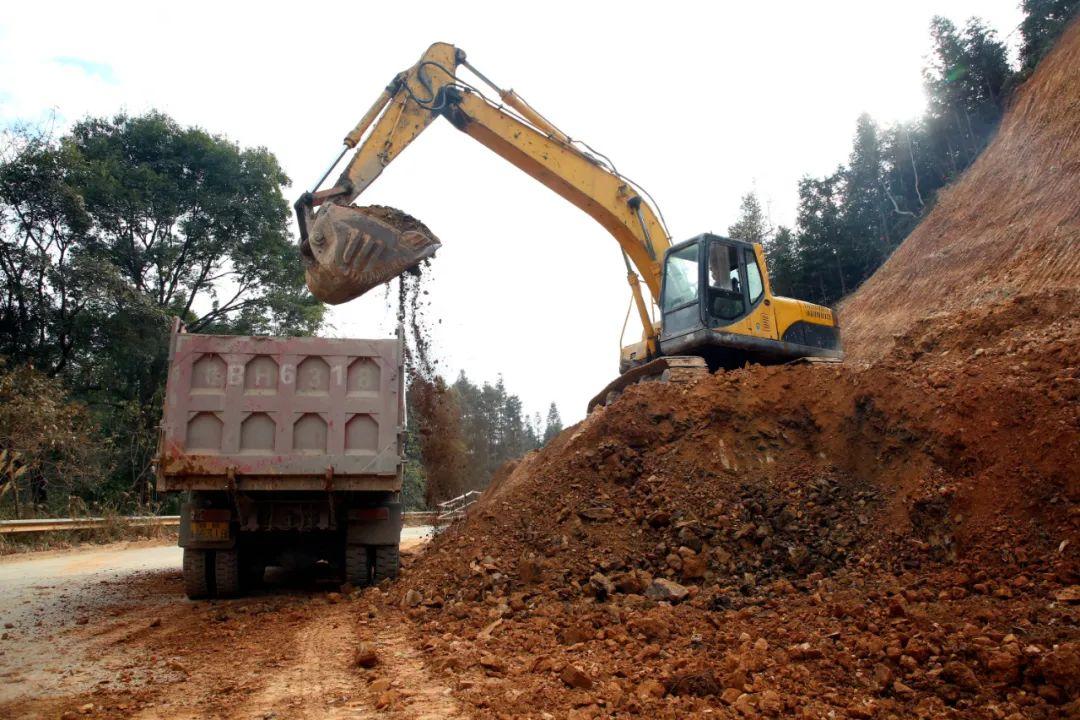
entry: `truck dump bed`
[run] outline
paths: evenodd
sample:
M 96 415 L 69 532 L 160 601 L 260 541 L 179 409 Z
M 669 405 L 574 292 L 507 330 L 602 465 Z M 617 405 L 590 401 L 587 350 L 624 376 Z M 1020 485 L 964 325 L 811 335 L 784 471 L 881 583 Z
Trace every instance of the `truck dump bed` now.
M 177 321 L 171 339 L 170 362 L 158 459 L 158 490 L 248 490 L 399 491 L 401 486 L 402 434 L 404 422 L 402 355 L 400 341 L 301 337 L 256 337 L 189 334 Z

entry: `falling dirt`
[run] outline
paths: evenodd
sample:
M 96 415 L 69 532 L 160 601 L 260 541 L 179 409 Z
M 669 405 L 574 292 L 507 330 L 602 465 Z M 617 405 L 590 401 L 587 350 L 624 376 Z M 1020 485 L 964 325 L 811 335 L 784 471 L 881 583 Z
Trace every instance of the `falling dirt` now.
M 425 480 L 425 501 L 431 509 L 439 503 L 462 494 L 466 486 L 467 452 L 461 425 L 461 412 L 455 395 L 438 371 L 438 360 L 433 357 L 431 329 L 427 319 L 430 306 L 429 293 L 425 286 L 429 265 L 427 260 L 413 271 L 399 277 L 397 308 L 397 319 L 406 334 L 405 342 L 408 410 L 411 424 L 416 430 Z

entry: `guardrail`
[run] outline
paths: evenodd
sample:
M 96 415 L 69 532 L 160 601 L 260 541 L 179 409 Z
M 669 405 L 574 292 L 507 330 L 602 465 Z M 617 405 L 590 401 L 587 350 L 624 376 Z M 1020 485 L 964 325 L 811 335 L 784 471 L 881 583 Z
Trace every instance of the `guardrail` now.
M 138 527 L 153 526 L 170 527 L 179 525 L 180 516 L 155 516 L 150 515 L 109 518 L 98 517 L 76 518 L 55 518 L 0 521 L 0 534 L 70 531 L 101 528 L 113 524 L 119 524 Z M 434 512 L 403 512 L 405 526 L 429 525 L 436 521 L 438 513 Z
M 478 490 L 473 490 L 447 501 L 437 504 L 440 509 L 434 524 L 439 525 L 445 522 L 450 522 L 464 516 L 466 510 L 483 492 Z
M 129 526 L 174 526 L 179 524 L 180 516 L 132 516 L 128 517 L 106 518 L 100 517 L 37 519 L 0 521 L 0 534 L 66 531 L 101 528 L 114 524 L 121 524 Z

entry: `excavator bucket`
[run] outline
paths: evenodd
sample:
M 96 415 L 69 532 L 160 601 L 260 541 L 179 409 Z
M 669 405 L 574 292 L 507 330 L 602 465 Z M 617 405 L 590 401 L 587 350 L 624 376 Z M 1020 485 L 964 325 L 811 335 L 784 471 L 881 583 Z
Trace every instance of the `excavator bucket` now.
M 301 244 L 301 254 L 305 266 L 307 286 L 315 297 L 330 304 L 340 304 L 357 297 L 415 267 L 422 261 L 432 256 L 441 246 L 440 241 L 418 220 L 394 208 L 383 206 L 358 207 L 328 204 L 320 208 L 309 231 L 307 240 Z

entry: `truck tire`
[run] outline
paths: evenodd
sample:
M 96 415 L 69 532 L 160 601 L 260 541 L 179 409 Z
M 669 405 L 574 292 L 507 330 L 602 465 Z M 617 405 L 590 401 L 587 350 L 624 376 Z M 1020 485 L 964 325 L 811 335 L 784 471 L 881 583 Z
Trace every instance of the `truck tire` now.
M 236 550 L 219 550 L 214 553 L 214 575 L 216 595 L 220 597 L 234 597 L 239 595 L 241 591 L 239 558 Z
M 367 546 L 359 545 L 345 545 L 345 578 L 346 582 L 356 587 L 363 587 L 370 584 L 370 566 Z
M 183 577 L 185 592 L 189 599 L 199 599 L 209 597 L 212 593 L 212 587 L 210 575 L 211 564 L 208 557 L 208 551 L 184 548 L 183 553 Z
M 387 579 L 392 580 L 397 578 L 399 570 L 400 564 L 399 546 L 395 545 L 393 546 L 375 546 L 374 552 L 373 583 L 377 584 Z

